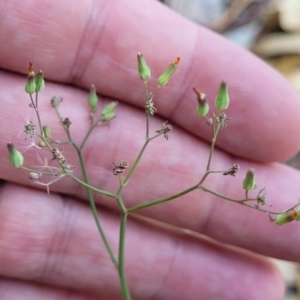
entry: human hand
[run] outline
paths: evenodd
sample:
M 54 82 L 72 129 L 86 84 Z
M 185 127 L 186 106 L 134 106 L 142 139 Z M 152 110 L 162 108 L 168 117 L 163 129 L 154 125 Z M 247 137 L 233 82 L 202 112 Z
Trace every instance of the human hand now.
M 46 77 L 46 89 L 40 94 L 40 108 L 45 124 L 50 125 L 55 136 L 62 137 L 61 127 L 48 101 L 55 95 L 64 97 L 62 111 L 73 123 L 71 129 L 77 141 L 82 139 L 88 127 L 85 90 L 93 83 L 106 102 L 106 97 L 118 100 L 117 117 L 108 127 L 97 130 L 86 145 L 85 156 L 92 185 L 115 192 L 118 182 L 111 172 L 111 161 L 134 160 L 143 142 L 144 137 L 143 86 L 137 75 L 136 54 L 142 52 L 151 68 L 153 77 L 158 77 L 166 65 L 177 56 L 181 57 L 180 66 L 170 83 L 156 94 L 155 99 L 159 117 L 153 119 L 151 125 L 152 132 L 160 128 L 166 119 L 174 126 L 169 140 L 159 139 L 151 144 L 125 191 L 124 201 L 128 207 L 177 192 L 195 183 L 205 170 L 211 134 L 208 126 L 195 113 L 196 100 L 192 90 L 194 86 L 206 93 L 210 102 L 215 97 L 221 79 L 228 81 L 231 103 L 226 113 L 231 119 L 227 128 L 220 133 L 213 159 L 213 168 L 227 170 L 234 162 L 242 165 L 237 178 L 214 176 L 209 178 L 208 185 L 220 193 L 239 198 L 243 193 L 241 184 L 245 171 L 250 167 L 255 169 L 259 186 L 268 188 L 267 201 L 280 210 L 292 206 L 298 199 L 300 192 L 297 188 L 300 177 L 298 172 L 285 166 L 269 162 L 285 160 L 299 149 L 299 97 L 279 75 L 253 56 L 222 38 L 185 20 L 155 1 L 99 1 L 94 2 L 80 1 L 73 8 L 68 2 L 56 1 L 37 2 L 1 1 L 0 64 L 1 101 L 0 122 L 2 156 L 0 175 L 4 180 L 1 187 L 0 216 L 0 273 L 2 277 L 1 291 L 3 299 L 108 299 L 122 299 L 117 274 L 100 239 L 86 200 L 85 190 L 71 180 L 63 179 L 52 185 L 50 195 L 31 185 L 25 172 L 14 169 L 8 164 L 6 143 L 15 139 L 14 126 L 20 117 L 16 111 L 30 111 L 24 89 L 25 76 L 14 73 L 26 71 L 28 61 L 34 61 L 36 69 L 42 69 Z M 126 272 L 133 299 L 282 299 L 284 286 L 280 275 L 269 261 L 256 253 L 299 262 L 299 223 L 280 227 L 269 221 L 266 215 L 213 197 L 200 191 L 196 191 L 179 199 L 140 211 L 152 220 L 139 217 L 130 217 L 126 239 Z M 100 218 L 112 244 L 117 249 L 119 218 L 114 201 L 106 197 L 97 196 Z M 36 165 L 35 151 L 26 153 L 26 165 Z M 65 147 L 65 155 L 71 164 L 77 163 L 75 153 Z M 150 87 L 154 90 L 155 80 L 149 81 Z M 178 226 L 171 229 L 167 224 Z

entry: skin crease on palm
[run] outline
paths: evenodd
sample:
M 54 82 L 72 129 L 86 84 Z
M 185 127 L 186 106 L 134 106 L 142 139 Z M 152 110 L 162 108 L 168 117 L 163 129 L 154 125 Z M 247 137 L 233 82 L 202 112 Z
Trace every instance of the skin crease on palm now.
M 300 147 L 300 104 L 297 92 L 277 73 L 251 54 L 215 34 L 184 19 L 157 2 L 148 0 L 77 1 L 75 6 L 67 1 L 8 1 L 0 0 L 0 94 L 1 104 L 0 117 L 1 155 L 0 174 L 2 179 L 0 205 L 0 299 L 111 300 L 122 299 L 117 274 L 101 241 L 86 201 L 85 190 L 69 179 L 63 179 L 52 185 L 50 195 L 30 183 L 26 172 L 11 168 L 7 160 L 6 143 L 15 139 L 14 124 L 20 122 L 20 114 L 33 113 L 28 106 L 29 99 L 24 90 L 25 75 L 28 62 L 33 60 L 36 70 L 42 69 L 46 77 L 46 88 L 40 95 L 40 109 L 44 124 L 50 125 L 56 139 L 64 139 L 60 125 L 48 101 L 55 95 L 63 97 L 62 114 L 71 119 L 74 139 L 79 142 L 88 128 L 87 89 L 94 83 L 103 103 L 113 99 L 119 101 L 116 118 L 109 126 L 97 129 L 87 144 L 84 154 L 92 185 L 114 192 L 118 185 L 117 178 L 112 175 L 111 161 L 118 162 L 125 159 L 132 163 L 143 143 L 145 132 L 143 85 L 137 74 L 136 54 L 142 52 L 152 70 L 152 79 L 149 83 L 150 91 L 155 88 L 155 79 L 176 56 L 182 58 L 178 69 L 168 85 L 157 92 L 154 99 L 158 114 L 151 122 L 150 132 L 160 129 L 166 119 L 174 126 L 167 142 L 161 137 L 151 144 L 125 191 L 124 198 L 127 207 L 169 195 L 194 185 L 204 173 L 208 155 L 210 129 L 195 113 L 196 100 L 191 88 L 196 87 L 207 94 L 209 102 L 214 100 L 220 81 L 227 80 L 231 102 L 226 114 L 231 118 L 226 129 L 220 132 L 212 165 L 213 169 L 228 169 L 234 162 L 242 165 L 237 177 L 211 176 L 206 183 L 208 187 L 220 193 L 239 199 L 243 197 L 241 184 L 247 168 L 255 168 L 259 188 L 267 187 L 267 201 L 273 205 L 270 209 L 281 211 L 295 204 L 300 195 L 299 183 L 300 175 L 296 170 L 277 163 L 294 155 Z M 300 224 L 293 223 L 280 227 L 269 221 L 266 214 L 218 199 L 200 191 L 195 191 L 180 199 L 149 208 L 129 219 L 126 238 L 126 273 L 133 299 L 147 300 L 232 299 L 258 299 L 279 300 L 283 297 L 284 285 L 280 274 L 264 255 L 300 262 Z M 117 251 L 119 220 L 115 203 L 107 197 L 95 196 L 98 203 L 101 221 L 114 250 Z M 75 175 L 79 175 L 77 160 L 73 151 L 65 147 L 64 154 L 72 165 L 77 166 Z M 38 165 L 35 151 L 27 151 L 25 155 L 26 166 Z

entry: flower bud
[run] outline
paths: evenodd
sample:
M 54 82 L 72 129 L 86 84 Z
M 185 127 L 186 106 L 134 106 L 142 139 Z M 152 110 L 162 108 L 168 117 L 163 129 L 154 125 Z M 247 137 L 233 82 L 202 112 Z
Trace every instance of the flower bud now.
M 209 105 L 207 104 L 206 95 L 198 90 L 199 89 L 194 88 L 193 89 L 197 96 L 198 104 L 196 108 L 199 116 L 205 117 L 209 111 Z
M 25 89 L 26 93 L 31 94 L 35 93 L 36 89 L 36 85 L 35 78 L 33 77 L 27 77 L 26 86 L 25 84 Z
M 275 219 L 275 223 L 278 225 L 282 225 L 293 221 L 295 220 L 299 220 L 299 209 L 298 211 L 292 210 L 293 211 L 288 211 L 288 212 L 277 215 Z
M 256 183 L 254 175 L 254 171 L 253 169 L 249 169 L 246 174 L 246 176 L 243 182 L 243 187 L 245 190 L 249 190 L 254 189 L 257 187 L 257 183 Z
M 105 123 L 107 123 L 112 119 L 116 117 L 116 113 L 114 112 L 110 112 L 112 113 L 105 114 L 105 116 L 102 116 L 101 120 Z
M 176 70 L 179 63 L 180 59 L 178 56 L 167 68 L 160 76 L 158 79 L 158 88 L 159 88 L 167 84 L 167 83 Z
M 113 112 L 117 105 L 117 102 L 111 102 L 105 106 L 102 110 L 101 114 L 103 115 L 101 116 L 104 116 Z
M 33 70 L 33 62 L 32 64 L 30 61 L 27 75 L 27 79 L 25 87 L 25 91 L 29 94 L 33 94 L 36 90 L 35 74 Z
M 42 130 L 43 129 L 44 136 L 47 138 L 51 138 L 51 131 L 49 127 L 47 126 L 43 126 Z
M 138 70 L 139 76 L 142 80 L 146 81 L 150 78 L 151 74 L 150 68 L 148 66 L 142 54 L 140 53 L 139 52 L 137 56 L 138 66 Z
M 36 75 L 35 80 L 36 87 L 35 92 L 40 92 L 43 88 L 44 90 L 45 84 L 44 79 L 44 75 L 42 71 L 38 71 L 40 72 Z
M 22 155 L 15 147 L 10 141 L 7 145 L 7 146 L 9 153 L 9 161 L 11 164 L 13 166 L 17 168 L 18 168 L 23 165 L 24 159 Z
M 96 108 L 98 103 L 98 99 L 95 87 L 94 85 L 91 85 L 91 88 L 89 94 L 88 100 L 88 104 L 91 108 L 92 112 L 95 112 L 96 110 Z
M 227 85 L 225 81 L 222 81 L 221 86 L 220 84 L 219 90 L 217 96 L 215 100 L 215 104 L 216 108 L 220 111 L 228 108 L 229 104 L 229 98 Z

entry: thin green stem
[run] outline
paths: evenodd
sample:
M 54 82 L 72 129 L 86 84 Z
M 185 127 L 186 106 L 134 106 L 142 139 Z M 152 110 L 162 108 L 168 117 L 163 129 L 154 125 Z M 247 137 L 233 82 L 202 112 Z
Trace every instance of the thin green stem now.
M 149 115 L 148 117 L 147 113 L 145 113 L 146 121 L 146 129 L 145 140 L 147 141 L 149 138 Z M 146 99 L 145 103 L 149 100 L 149 96 L 148 91 L 147 81 L 142 81 L 144 82 L 145 94 L 145 101 Z
M 282 212 L 268 211 L 270 210 L 260 208 L 256 205 L 254 206 L 247 203 L 246 202 L 254 201 L 257 202 L 257 200 L 256 198 L 238 199 L 234 199 L 223 195 L 213 191 L 203 186 L 200 186 L 199 188 L 204 191 L 216 196 L 222 199 L 227 200 L 231 202 L 237 203 L 248 207 L 259 211 L 268 213 L 276 215 L 281 214 L 282 214 Z
M 62 126 L 68 137 L 69 143 L 74 146 L 74 144 L 70 135 L 70 132 L 68 127 L 63 124 L 63 119 L 58 110 L 57 106 L 54 106 L 54 108 L 58 117 L 60 121 L 60 123 L 64 126 Z
M 135 212 L 142 209 L 158 204 L 166 202 L 180 197 L 191 192 L 192 191 L 198 189 L 198 184 L 191 187 L 176 194 L 166 197 L 155 200 L 145 203 L 138 205 L 132 207 L 127 209 L 127 212 L 130 213 Z
M 31 172 L 38 172 L 36 170 L 28 168 L 24 166 L 21 166 L 20 168 L 26 171 Z
M 97 226 L 98 231 L 110 256 L 110 257 L 117 269 L 118 267 L 118 261 L 117 261 L 113 252 L 110 246 L 106 236 L 100 223 L 100 221 L 99 217 L 93 196 L 92 192 L 92 188 L 90 187 L 86 170 L 82 155 L 81 148 L 79 148 L 73 141 L 69 130 L 66 126 L 62 126 L 67 134 L 69 140 L 71 145 L 73 146 L 77 153 L 79 160 L 83 177 L 85 184 L 86 189 L 89 202 L 93 215 L 95 221 Z M 59 119 L 62 121 L 62 118 L 56 106 L 55 105 L 55 110 Z
M 32 169 L 22 166 L 20 168 L 31 173 L 37 173 L 42 175 L 51 176 L 57 176 L 54 173 L 41 171 L 40 170 Z M 43 167 L 42 165 L 41 167 Z
M 54 109 L 58 117 L 60 122 L 62 121 L 62 118 L 58 110 L 57 106 L 53 106 Z
M 32 94 L 30 94 L 31 104 L 31 105 L 34 109 L 36 113 L 38 121 L 40 132 L 40 133 L 43 137 L 44 133 L 43 132 L 42 124 L 38 108 L 38 93 L 34 93 L 36 94 L 35 98 L 35 102 L 32 96 Z
M 49 140 L 49 143 L 59 145 L 61 146 L 66 145 L 71 145 L 70 141 L 64 142 L 57 140 L 51 140 L 53 139 Z
M 98 126 L 102 124 L 102 123 L 97 122 L 91 126 L 83 140 L 79 148 L 82 150 L 85 145 L 86 142 L 93 130 Z
M 250 191 L 246 190 L 245 191 L 245 199 L 248 199 L 248 192 Z
M 100 222 L 97 210 L 94 199 L 93 198 L 92 191 L 90 187 L 86 186 L 86 190 L 87 192 L 88 198 L 93 215 L 95 221 L 99 232 L 103 241 L 112 261 L 118 269 L 118 263 L 111 248 L 109 244 L 106 236 L 100 223 Z M 74 144 L 73 145 L 77 152 L 79 159 L 84 180 L 88 186 L 89 184 L 88 179 L 85 167 L 83 160 L 82 154 L 79 148 Z
M 120 185 L 115 198 L 116 198 L 118 204 L 121 211 L 122 215 L 125 214 L 127 214 L 127 209 L 121 197 L 122 192 L 125 186 L 122 179 L 122 175 L 120 173 L 118 176 Z
M 96 188 L 92 186 L 81 180 L 73 175 L 67 175 L 70 177 L 75 181 L 84 186 L 96 192 L 101 194 L 112 198 L 116 198 L 116 195 L 107 191 Z
M 118 263 L 119 261 L 118 269 L 121 286 L 124 299 L 125 300 L 130 300 L 132 299 L 130 293 L 128 285 L 126 280 L 125 271 L 125 237 L 127 218 L 128 214 L 126 213 L 122 213 L 121 216 L 120 228 L 119 243 L 119 248 Z M 122 199 L 121 202 L 123 202 Z
M 151 141 L 159 136 L 163 134 L 164 133 L 159 133 L 150 138 L 146 141 L 145 142 L 136 159 L 133 165 L 127 174 L 127 175 L 123 181 L 123 186 L 126 186 L 132 175 L 138 164 L 139 163 L 142 156 L 146 148 L 150 141 Z
M 216 129 L 215 130 L 214 124 L 212 124 L 213 128 L 213 137 L 211 143 L 211 145 L 209 155 L 208 161 L 206 169 L 207 172 L 210 168 L 210 166 L 212 158 L 215 145 L 217 136 L 221 127 L 221 125 L 219 122 Z
M 210 171 L 206 171 L 206 172 L 203 176 L 198 185 L 199 186 L 204 182 L 210 173 L 213 173 Z
M 133 165 L 127 174 L 127 175 L 123 181 L 123 186 L 125 186 L 128 182 L 133 173 L 137 166 L 140 161 L 141 158 L 146 148 L 150 141 L 150 139 L 148 139 L 144 144 L 137 157 Z
M 220 173 L 224 174 L 222 173 L 226 172 L 226 170 L 224 171 L 225 170 L 221 171 L 216 171 L 208 170 L 210 171 L 206 171 L 205 173 L 198 184 L 198 186 L 201 186 L 204 181 L 205 181 L 209 174 L 218 173 L 218 174 Z

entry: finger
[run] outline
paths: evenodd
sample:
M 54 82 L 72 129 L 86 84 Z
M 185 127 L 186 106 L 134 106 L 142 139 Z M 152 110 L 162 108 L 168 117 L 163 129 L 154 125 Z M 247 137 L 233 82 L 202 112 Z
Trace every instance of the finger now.
M 296 153 L 300 145 L 299 135 L 300 121 L 297 114 L 300 108 L 299 96 L 279 75 L 252 55 L 215 34 L 184 19 L 155 1 L 139 3 L 129 0 L 108 2 L 99 0 L 92 2 L 81 1 L 70 11 L 69 5 L 51 1 L 44 4 L 49 9 L 41 10 L 38 1 L 29 9 L 23 5 L 4 2 L 0 11 L 3 27 L 0 38 L 7 42 L 0 45 L 0 63 L 3 68 L 19 72 L 25 69 L 25 64 L 29 61 L 35 60 L 37 68 L 42 69 L 50 80 L 76 84 L 87 89 L 91 83 L 95 84 L 100 93 L 119 99 L 138 106 L 143 106 L 143 93 L 136 69 L 136 53 L 142 51 L 152 69 L 153 77 L 157 78 L 166 66 L 178 55 L 183 59 L 180 68 L 171 83 L 155 97 L 155 104 L 159 114 L 179 125 L 193 134 L 206 140 L 210 139 L 210 131 L 208 127 L 200 128 L 201 123 L 195 112 L 196 101 L 191 88 L 195 86 L 207 93 L 211 107 L 221 79 L 228 82 L 231 99 L 231 104 L 227 114 L 233 121 L 231 132 L 226 132 L 217 142 L 219 147 L 235 155 L 259 161 L 267 161 L 284 160 Z M 149 83 L 152 91 L 156 85 L 155 80 Z
M 54 288 L 43 284 L 24 281 L 21 281 L 1 278 L 0 282 L 1 290 L 1 300 L 20 300 L 20 296 L 22 300 L 38 300 L 42 299 L 53 300 L 67 300 L 71 299 L 78 300 L 95 300 L 99 299 L 98 294 L 97 296 L 93 296 L 88 293 L 82 293 L 77 291 L 73 291 L 69 289 Z M 115 298 L 104 298 L 105 296 L 100 299 L 107 300 L 118 300 Z
M 291 245 L 291 236 L 296 237 L 299 233 L 297 224 L 278 229 L 274 223 L 269 222 L 267 215 L 226 202 L 199 190 L 194 191 L 180 198 L 139 212 L 148 216 L 181 227 L 206 234 L 218 240 L 279 258 L 299 261 L 300 257 L 296 246 Z M 205 172 L 209 150 L 208 145 L 184 133 L 178 128 L 174 128 L 167 143 L 161 136 L 150 145 L 124 193 L 123 198 L 127 208 L 178 193 L 198 183 Z M 126 160 L 132 165 L 142 146 L 144 137 L 144 115 L 136 109 L 119 105 L 116 119 L 107 127 L 98 129 L 86 145 L 84 157 L 90 176 L 90 184 L 113 193 L 117 191 L 119 182 L 112 172 L 111 162 Z M 267 188 L 267 203 L 274 205 L 269 210 L 282 211 L 296 204 L 300 194 L 296 188 L 300 179 L 298 172 L 280 165 L 262 165 L 237 159 L 215 150 L 212 165 L 213 170 L 228 170 L 235 162 L 242 166 L 237 178 L 212 175 L 206 180 L 205 186 L 218 193 L 238 199 L 243 199 L 242 180 L 247 169 L 255 168 L 259 181 L 259 189 Z M 72 129 L 74 140 L 80 143 L 88 129 L 88 115 L 85 102 L 79 100 L 85 95 L 66 87 L 63 95 L 65 99 L 62 106 L 63 115 L 75 120 Z M 14 141 L 16 135 L 12 132 L 10 120 L 15 119 L 15 111 L 11 115 L 12 108 L 21 107 L 26 100 L 16 92 L 13 99 L 3 94 L 3 124 L 1 135 L 3 143 L 0 149 L 6 152 L 5 145 L 6 141 Z M 2 178 L 19 183 L 32 185 L 28 178 L 28 173 L 14 169 L 8 164 L 7 153 L 3 151 L 1 169 Z M 49 188 L 53 191 L 61 192 L 86 199 L 86 190 L 70 179 L 62 178 Z M 50 104 L 40 99 L 44 124 L 54 124 L 52 128 L 55 138 L 65 142 L 66 137 L 61 131 L 61 127 L 55 115 L 51 113 Z M 25 165 L 38 170 L 41 166 L 36 157 L 52 159 L 52 153 L 31 150 L 25 153 Z M 81 177 L 75 153 L 69 147 L 64 147 L 64 154 L 68 163 L 75 167 L 74 175 Z M 96 201 L 114 210 L 118 209 L 117 204 L 111 198 L 95 195 Z M 161 127 L 161 120 L 153 119 L 151 126 L 152 133 Z M 51 90 L 59 94 L 63 92 L 59 86 L 52 85 Z M 50 99 L 52 95 L 45 91 L 42 99 Z M 69 113 L 73 111 L 75 106 L 78 112 L 75 116 Z M 258 191 L 250 194 L 255 197 Z M 129 120 L 125 125 L 123 120 Z M 21 125 L 19 131 L 23 130 Z M 50 163 L 55 166 L 55 162 Z
M 71 199 L 64 199 L 56 195 L 49 195 L 26 188 L 5 184 L 1 190 L 0 223 L 1 244 L 0 272 L 3 276 L 46 283 L 53 286 L 115 297 L 121 297 L 117 274 L 101 241 L 90 211 L 86 206 Z M 280 275 L 269 262 L 253 254 L 218 244 L 198 236 L 162 226 L 134 218 L 129 218 L 126 234 L 126 272 L 133 299 L 234 299 L 281 299 L 283 287 Z M 119 216 L 100 209 L 100 219 L 114 252 L 117 252 L 119 225 Z M 234 284 L 238 280 L 239 284 Z

